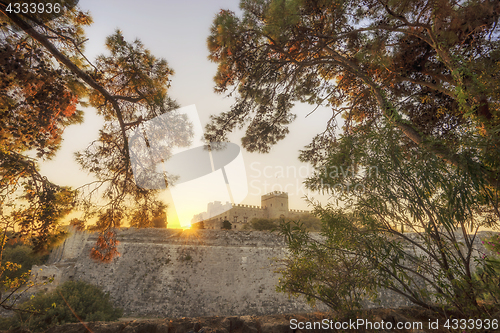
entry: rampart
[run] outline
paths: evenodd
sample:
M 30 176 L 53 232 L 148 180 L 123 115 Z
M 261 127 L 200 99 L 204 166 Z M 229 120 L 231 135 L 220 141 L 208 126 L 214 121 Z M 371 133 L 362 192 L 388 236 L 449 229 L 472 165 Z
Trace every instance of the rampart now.
M 275 191 L 261 196 L 261 206 L 238 204 L 231 205 L 229 202 L 223 205 L 218 201 L 207 204 L 207 212 L 196 214 L 190 222 L 194 224 L 203 222 L 203 226 L 199 229 L 222 229 L 222 224 L 225 219 L 231 223 L 231 229 L 239 230 L 243 229 L 253 218 L 276 219 L 281 217 L 298 218 L 302 215 L 311 213 L 309 211 L 289 209 L 288 202 L 288 196 L 287 192 Z
M 115 304 L 123 308 L 126 315 L 143 316 L 170 316 L 257 315 L 302 312 L 309 312 L 314 310 L 300 299 L 290 298 L 285 294 L 276 292 L 279 275 L 273 271 L 277 269 L 274 259 L 283 257 L 286 251 L 284 240 L 275 234 L 266 232 L 249 232 L 213 230 L 130 229 L 117 232 L 119 242 L 118 249 L 121 255 L 109 263 L 94 262 L 89 255 L 91 248 L 96 244 L 97 234 L 85 232 L 76 232 L 51 254 L 48 266 L 33 266 L 33 278 L 40 283 L 54 277 L 54 282 L 42 287 L 48 290 L 67 280 L 83 280 L 101 286 L 105 292 L 109 292 Z
M 275 233 L 252 231 L 149 229 L 135 229 L 131 228 L 117 232 L 119 256 L 110 263 L 94 262 L 89 255 L 98 238 L 96 233 L 76 232 L 59 247 L 52 252 L 47 266 L 34 266 L 32 270 L 34 282 L 44 282 L 52 278 L 55 282 L 40 287 L 48 290 L 67 280 L 83 280 L 102 287 L 104 291 L 109 292 L 116 305 L 124 309 L 126 315 L 160 317 L 258 315 L 306 312 L 315 311 L 301 298 L 290 298 L 285 294 L 276 292 L 279 275 L 276 271 L 278 267 L 275 259 L 284 258 L 287 252 L 284 239 Z M 397 307 L 411 304 L 391 291 L 379 293 L 380 303 L 365 302 L 365 307 Z M 487 234 L 476 237 L 476 248 L 482 248 L 479 240 Z

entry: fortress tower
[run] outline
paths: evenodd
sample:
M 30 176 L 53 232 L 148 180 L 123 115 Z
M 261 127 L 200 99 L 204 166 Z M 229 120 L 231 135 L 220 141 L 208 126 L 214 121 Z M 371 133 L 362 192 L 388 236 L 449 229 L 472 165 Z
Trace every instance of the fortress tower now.
M 208 203 L 207 212 L 203 212 L 195 215 L 190 223 L 194 224 L 203 222 L 202 228 L 209 229 L 220 229 L 224 220 L 229 221 L 232 225 L 232 229 L 240 229 L 254 218 L 275 219 L 283 217 L 298 217 L 304 214 L 309 214 L 310 212 L 303 210 L 289 210 L 288 197 L 287 192 L 275 191 L 261 196 L 261 206 L 256 206 L 241 204 L 232 205 L 228 202 L 223 206 L 220 202 Z
M 289 209 L 288 206 L 288 193 L 279 191 L 275 191 L 261 196 L 261 207 L 268 210 L 268 218 L 278 218 L 282 216 L 288 216 Z

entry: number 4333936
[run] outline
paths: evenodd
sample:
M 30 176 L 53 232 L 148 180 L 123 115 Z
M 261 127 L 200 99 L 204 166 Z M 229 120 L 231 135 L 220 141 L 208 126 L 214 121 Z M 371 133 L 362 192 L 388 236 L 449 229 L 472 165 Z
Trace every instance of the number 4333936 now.
M 61 12 L 62 8 L 61 4 L 57 3 L 9 3 L 5 10 L 5 11 L 9 13 L 20 14 L 18 13 L 27 14 L 58 14 Z
M 472 330 L 477 329 L 485 329 L 487 330 L 492 329 L 496 330 L 499 326 L 499 322 L 497 318 L 492 320 L 488 319 L 448 319 L 442 327 L 453 330 L 463 330 L 468 329 Z

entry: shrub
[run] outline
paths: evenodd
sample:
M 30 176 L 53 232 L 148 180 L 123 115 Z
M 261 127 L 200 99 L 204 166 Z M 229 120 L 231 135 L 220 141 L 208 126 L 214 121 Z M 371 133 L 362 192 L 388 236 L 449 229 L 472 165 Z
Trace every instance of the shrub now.
M 22 309 L 32 312 L 30 313 L 16 313 L 13 322 L 13 327 L 21 327 L 29 329 L 33 331 L 43 331 L 50 327 L 67 323 L 82 321 L 86 322 L 93 321 L 111 321 L 116 320 L 122 316 L 122 309 L 115 308 L 109 299 L 109 294 L 106 294 L 98 287 L 82 281 L 67 281 L 49 293 L 38 293 L 33 298 L 22 305 Z
M 232 229 L 232 225 L 228 220 L 224 220 L 222 223 L 222 227 L 221 228 L 226 230 L 230 230 Z
M 250 221 L 251 227 L 254 230 L 262 231 L 265 230 L 272 230 L 276 228 L 277 226 L 274 221 L 275 220 L 271 220 L 263 218 L 255 218 Z
M 3 250 L 2 257 L 2 261 L 6 263 L 9 262 L 14 263 L 20 265 L 20 268 L 16 270 L 7 271 L 6 270 L 4 274 L 7 279 L 13 280 L 19 278 L 25 274 L 29 273 L 33 265 L 40 265 L 46 262 L 48 258 L 48 255 L 42 255 L 33 253 L 32 249 L 27 245 L 19 242 L 12 245 L 6 244 Z
M 70 222 L 69 224 L 70 226 L 75 228 L 77 231 L 81 231 L 85 230 L 85 221 L 77 218 L 73 218 Z
M 312 237 L 298 226 L 284 223 L 279 229 L 287 239 L 290 253 L 280 280 L 280 290 L 296 295 L 302 294 L 325 303 L 334 308 L 361 305 L 357 299 L 387 290 L 392 290 L 417 305 L 447 316 L 451 312 L 463 318 L 486 315 L 500 310 L 499 281 L 492 265 L 485 265 L 476 256 L 475 240 L 479 229 L 497 227 L 500 216 L 497 209 L 497 194 L 480 175 L 480 170 L 453 168 L 426 150 L 408 153 L 398 131 L 389 128 L 373 134 L 371 138 L 356 138 L 355 143 L 346 140 L 321 171 L 317 177 L 310 180 L 310 184 L 318 184 L 343 201 L 343 205 L 332 203 L 325 206 L 315 204 L 315 214 L 322 219 L 322 230 L 320 239 Z M 368 166 L 378 171 L 374 174 L 362 168 L 345 176 L 343 192 L 334 190 L 339 180 L 330 171 L 340 164 L 347 168 L 344 152 L 355 146 L 366 148 L 356 156 L 361 166 Z M 336 274 L 323 274 L 323 271 L 344 271 L 349 274 L 342 280 Z M 484 305 L 484 298 L 490 303 Z
M 301 225 L 306 231 L 311 232 L 317 232 L 321 231 L 322 225 L 321 220 L 317 217 L 311 214 L 302 214 L 297 217 L 287 218 L 286 217 L 285 222 L 292 222 L 292 224 L 297 225 Z

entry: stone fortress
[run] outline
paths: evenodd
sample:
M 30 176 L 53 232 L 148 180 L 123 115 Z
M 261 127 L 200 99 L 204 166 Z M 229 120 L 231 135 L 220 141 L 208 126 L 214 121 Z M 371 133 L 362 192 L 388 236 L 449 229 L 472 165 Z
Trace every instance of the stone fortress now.
M 124 316 L 171 317 L 262 315 L 311 312 L 328 310 L 320 303 L 314 309 L 306 303 L 303 297 L 295 298 L 275 291 L 280 277 L 278 272 L 289 252 L 284 237 L 272 232 L 225 230 L 142 229 L 128 228 L 117 231 L 119 256 L 109 263 L 96 262 L 90 258 L 90 252 L 98 237 L 98 233 L 72 231 L 72 235 L 66 239 L 62 245 L 52 251 L 48 263 L 42 266 L 33 266 L 31 275 L 36 285 L 30 292 L 49 291 L 68 280 L 82 280 L 101 287 L 105 292 L 109 293 L 114 304 L 124 309 Z M 387 307 L 394 308 L 411 305 L 408 300 L 389 290 L 379 292 L 379 302 L 363 301 L 365 307 Z M 482 249 L 472 255 L 477 259 L 484 250 L 481 241 L 489 232 L 480 232 L 475 241 L 475 249 Z
M 223 220 L 230 221 L 232 229 L 240 230 L 246 224 L 254 218 L 261 218 L 270 219 L 286 217 L 298 217 L 304 214 L 308 214 L 311 212 L 304 210 L 290 210 L 288 202 L 288 193 L 279 191 L 275 191 L 261 196 L 261 206 L 256 206 L 239 204 L 233 205 L 230 203 L 223 204 L 219 201 L 212 202 L 207 205 L 207 211 L 199 214 L 195 215 L 191 221 L 192 225 L 203 222 L 204 229 L 221 229 Z
M 287 252 L 284 238 L 270 232 L 223 230 L 140 229 L 130 228 L 117 231 L 118 249 L 120 255 L 108 263 L 97 262 L 90 258 L 90 250 L 95 246 L 98 234 L 89 232 L 72 230 L 72 235 L 60 246 L 52 251 L 48 263 L 42 266 L 32 266 L 32 279 L 37 285 L 31 292 L 50 291 L 67 280 L 85 281 L 98 286 L 108 293 L 116 306 L 123 308 L 125 316 L 166 317 L 228 316 L 239 315 L 259 315 L 310 312 L 315 311 L 302 299 L 291 298 L 275 290 L 280 275 L 276 271 L 280 265 L 275 259 L 283 258 Z

